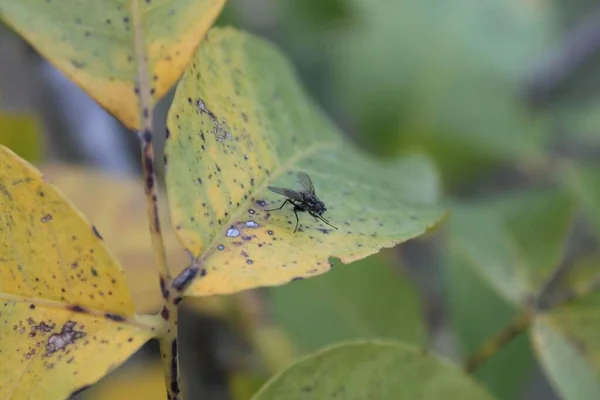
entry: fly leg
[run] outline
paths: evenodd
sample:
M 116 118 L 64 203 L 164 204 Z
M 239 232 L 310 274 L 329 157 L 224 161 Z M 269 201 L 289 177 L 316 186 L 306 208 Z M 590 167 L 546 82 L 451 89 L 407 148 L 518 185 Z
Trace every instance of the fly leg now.
M 299 223 L 299 218 L 297 212 L 298 210 L 303 211 L 304 211 L 303 209 L 298 207 L 299 206 L 295 206 L 293 211 L 294 211 L 295 216 L 297 221 L 296 224 L 295 228 L 294 233 L 296 233 Z
M 338 228 L 334 226 L 325 218 L 319 215 L 312 213 L 309 214 L 314 217 L 316 220 L 320 220 L 337 230 Z
M 295 204 L 291 201 L 288 199 L 286 199 L 279 208 L 269 209 L 270 210 L 265 210 L 266 212 L 278 210 L 282 209 L 288 202 L 293 205 L 295 206 Z

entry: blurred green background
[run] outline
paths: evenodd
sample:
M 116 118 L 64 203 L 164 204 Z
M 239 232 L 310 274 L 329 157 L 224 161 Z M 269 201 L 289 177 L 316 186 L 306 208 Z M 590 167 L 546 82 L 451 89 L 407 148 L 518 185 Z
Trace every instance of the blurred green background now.
M 400 0 L 230 0 L 217 24 L 237 26 L 273 41 L 291 59 L 306 88 L 350 138 L 367 151 L 385 158 L 416 151 L 430 155 L 439 170 L 445 201 L 452 207 L 482 206 L 509 224 L 508 234 L 523 246 L 522 260 L 542 260 L 548 268 L 567 269 L 583 258 L 597 255 L 600 226 L 600 165 L 600 22 L 600 6 L 592 0 Z M 248 398 L 265 379 L 288 362 L 287 351 L 295 357 L 343 339 L 383 337 L 429 346 L 458 363 L 514 317 L 517 308 L 472 266 L 477 263 L 460 244 L 460 236 L 445 224 L 422 238 L 348 266 L 340 266 L 325 275 L 281 287 L 242 294 L 256 300 L 256 309 L 249 310 L 244 297 L 227 299 L 218 313 L 187 303 L 183 311 L 182 338 L 191 350 L 182 356 L 187 388 L 204 394 L 204 399 Z M 44 61 L 32 49 L 4 26 L 0 28 L 0 141 L 35 163 L 60 160 L 121 172 L 139 171 L 137 139 Z M 559 399 L 542 374 L 526 336 L 522 334 L 474 375 L 500 399 Z M 539 199 L 538 188 L 557 190 L 566 200 L 554 207 Z M 162 128 L 171 97 L 167 96 L 157 109 L 156 124 Z M 512 203 L 514 195 L 522 212 L 511 214 L 493 201 Z M 157 349 L 149 344 L 140 357 L 156 358 Z M 555 282 L 551 280 L 542 292 L 551 299 Z M 9 131 L 30 132 L 16 141 Z

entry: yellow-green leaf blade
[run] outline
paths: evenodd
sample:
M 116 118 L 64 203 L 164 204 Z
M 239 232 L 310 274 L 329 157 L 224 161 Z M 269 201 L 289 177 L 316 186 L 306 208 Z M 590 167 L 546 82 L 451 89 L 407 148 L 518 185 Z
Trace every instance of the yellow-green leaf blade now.
M 140 179 L 131 177 L 117 176 L 96 170 L 69 165 L 53 164 L 45 164 L 41 169 L 45 177 L 61 190 L 95 225 L 102 235 L 108 247 L 124 268 L 137 311 L 149 313 L 159 312 L 161 298 L 157 274 L 151 273 L 151 267 L 154 263 L 150 235 L 148 231 L 145 200 Z M 166 221 L 162 230 L 170 265 L 181 268 L 188 262 L 188 258 L 167 223 L 169 215 L 161 215 L 161 221 Z M 101 203 L 97 202 L 101 198 Z
M 8 400 L 29 399 L 66 399 L 73 393 L 93 383 L 124 361 L 148 340 L 153 336 L 151 330 L 142 323 L 138 326 L 110 321 L 104 318 L 70 311 L 63 309 L 46 307 L 38 302 L 35 308 L 30 308 L 37 303 L 27 303 L 19 301 L 7 301 L 0 293 L 0 357 L 0 398 Z
M 399 343 L 389 342 L 355 342 L 335 346 L 325 349 L 299 361 L 267 383 L 252 400 L 289 399 L 325 399 L 342 398 L 346 400 L 372 399 L 385 400 L 458 398 L 476 400 L 493 399 L 488 393 L 453 366 L 417 348 Z
M 401 160 L 381 161 L 369 158 L 347 143 L 302 91 L 287 63 L 276 50 L 257 38 L 229 29 L 213 29 L 180 83 L 168 118 L 169 138 L 166 145 L 168 160 L 166 179 L 173 221 L 182 244 L 196 257 L 200 256 L 206 276 L 195 281 L 188 294 L 201 295 L 234 292 L 253 287 L 282 284 L 294 278 L 315 275 L 329 270 L 328 257 L 337 257 L 348 263 L 421 234 L 440 219 L 442 211 L 434 205 L 437 192 L 436 174 L 428 161 L 419 157 L 407 157 Z M 267 190 L 268 186 L 297 188 L 296 174 L 299 170 L 308 173 L 314 182 L 317 194 L 327 207 L 326 218 L 339 229 L 334 229 L 304 213 L 299 213 L 300 223 L 298 232 L 294 233 L 295 217 L 291 207 L 267 213 L 267 209 L 279 207 L 284 198 Z
M 152 87 L 147 88 L 154 101 L 160 99 L 180 76 L 203 35 L 208 30 L 224 4 L 224 0 L 173 0 L 169 1 L 117 0 L 98 2 L 70 2 L 35 0 L 1 0 L 0 5 L 0 17 L 29 42 L 48 60 L 73 80 L 129 128 L 139 128 L 138 77 L 138 67 L 141 62 L 147 62 L 148 78 Z M 145 54 L 147 61 L 139 59 L 137 53 Z M 144 46 L 141 52 L 136 53 L 136 47 Z
M 45 181 L 40 173 L 5 147 L 0 147 L 0 398 L 7 399 L 65 398 L 77 388 L 94 382 L 125 359 L 142 344 L 152 337 L 158 324 L 151 318 L 143 320 L 135 316 L 132 301 L 123 272 L 104 247 L 98 230 L 87 222 L 62 196 L 59 192 Z
M 532 332 L 532 339 L 543 366 L 553 384 L 565 400 L 591 400 L 600 398 L 600 303 L 596 300 L 595 304 L 585 304 L 563 307 L 536 318 Z

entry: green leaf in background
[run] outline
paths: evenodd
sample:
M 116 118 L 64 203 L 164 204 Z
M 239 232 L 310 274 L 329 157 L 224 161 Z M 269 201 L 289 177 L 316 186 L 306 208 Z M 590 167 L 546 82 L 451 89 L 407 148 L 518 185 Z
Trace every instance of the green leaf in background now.
M 577 165 L 571 165 L 566 169 L 565 178 L 569 187 L 570 187 L 582 203 L 586 217 L 585 220 L 590 223 L 597 236 L 600 241 L 600 166 L 592 164 L 579 164 Z
M 576 205 L 567 194 L 555 189 L 542 190 L 526 190 L 512 193 L 491 201 L 482 201 L 458 205 L 454 208 L 450 222 L 450 243 L 500 294 L 513 303 L 519 304 L 538 292 L 546 283 L 561 260 L 565 241 L 570 228 Z
M 555 26 L 552 7 L 546 2 L 458 0 L 434 1 L 409 0 L 405 1 L 351 0 L 358 22 L 350 24 L 348 30 L 336 30 L 332 35 L 329 52 L 333 68 L 332 75 L 335 107 L 358 126 L 362 141 L 383 152 L 392 153 L 411 147 L 425 148 L 434 155 L 446 180 L 465 182 L 492 162 L 514 160 L 535 161 L 541 157 L 546 120 L 527 109 L 522 97 L 523 83 L 537 60 L 553 42 Z
M 40 128 L 37 120 L 32 113 L 18 112 L 0 111 L 0 144 L 7 147 L 24 159 L 32 163 L 40 161 L 42 154 L 42 139 L 40 133 Z
M 419 298 L 411 282 L 398 271 L 394 271 L 394 267 L 389 253 L 369 257 L 346 266 L 332 269 L 329 273 L 311 279 L 291 283 L 285 286 L 271 289 L 269 298 L 274 318 L 287 332 L 296 346 L 303 352 L 313 351 L 342 340 L 361 339 L 395 339 L 420 345 L 426 345 L 426 335 Z
M 188 295 L 225 294 L 256 287 L 284 284 L 293 279 L 317 275 L 330 270 L 329 259 L 335 256 L 347 264 L 422 234 L 442 217 L 443 211 L 435 205 L 438 189 L 437 175 L 430 162 L 422 157 L 406 157 L 400 160 L 380 161 L 363 154 L 344 141 L 341 134 L 303 92 L 285 59 L 271 46 L 258 38 L 230 29 L 215 28 L 210 32 L 178 86 L 168 117 L 169 138 L 166 143 L 167 168 L 166 182 L 173 223 L 180 241 L 204 268 L 201 279 L 196 279 L 188 291 Z M 307 172 L 313 179 L 317 194 L 327 205 L 326 217 L 339 229 L 334 229 L 301 212 L 299 231 L 294 234 L 295 218 L 291 207 L 269 212 L 265 210 L 279 207 L 285 199 L 268 190 L 267 186 L 298 188 L 296 174 L 300 171 Z
M 565 400 L 594 400 L 600 398 L 600 303 L 590 304 L 580 304 L 565 306 L 549 312 L 536 318 L 532 332 L 532 339 L 542 364 L 552 383 Z
M 275 377 L 254 396 L 252 400 L 291 399 L 327 399 L 362 400 L 366 399 L 389 400 L 437 400 L 443 398 L 467 400 L 488 400 L 493 398 L 487 392 L 460 372 L 456 367 L 422 350 L 405 344 L 390 342 L 354 342 L 334 346 L 318 352 L 299 361 Z
M 479 348 L 483 343 L 507 325 L 516 315 L 516 310 L 487 286 L 477 274 L 455 255 L 450 251 L 446 251 L 444 260 L 443 271 L 446 295 L 448 300 L 446 304 L 449 313 L 450 323 L 455 337 L 465 359 Z M 534 363 L 533 356 L 527 335 L 521 334 L 511 342 L 501 349 L 483 365 L 475 371 L 474 376 L 478 381 L 483 383 L 498 399 L 507 400 L 512 400 L 520 398 L 527 383 Z

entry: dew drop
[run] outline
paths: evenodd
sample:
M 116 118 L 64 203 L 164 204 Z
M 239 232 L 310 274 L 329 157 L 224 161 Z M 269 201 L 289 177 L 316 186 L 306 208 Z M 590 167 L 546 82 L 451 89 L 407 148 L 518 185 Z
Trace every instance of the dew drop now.
M 236 237 L 240 235 L 240 231 L 237 229 L 232 227 L 232 228 L 229 229 L 226 234 L 227 237 Z
M 246 226 L 250 228 L 255 228 L 260 227 L 258 226 L 260 225 L 255 222 L 251 220 L 246 222 Z

